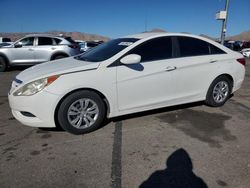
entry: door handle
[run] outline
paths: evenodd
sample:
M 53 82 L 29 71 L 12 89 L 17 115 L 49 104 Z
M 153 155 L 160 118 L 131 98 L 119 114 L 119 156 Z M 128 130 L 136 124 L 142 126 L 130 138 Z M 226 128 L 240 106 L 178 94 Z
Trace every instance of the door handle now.
M 166 71 L 170 72 L 168 71 L 173 71 L 177 69 L 177 67 L 173 66 L 169 66 L 164 70 Z
M 27 49 L 30 51 L 35 51 L 32 49 Z
M 218 61 L 216 60 L 210 60 L 209 64 L 210 63 L 216 63 Z

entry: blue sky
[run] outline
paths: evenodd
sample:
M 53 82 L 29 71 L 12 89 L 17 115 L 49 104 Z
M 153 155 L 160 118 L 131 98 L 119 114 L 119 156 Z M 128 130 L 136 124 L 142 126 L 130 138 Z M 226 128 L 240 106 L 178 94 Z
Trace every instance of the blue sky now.
M 221 29 L 221 21 L 214 20 L 216 12 L 224 8 L 225 0 L 122 0 L 32 0 L 0 0 L 1 13 L 0 20 L 0 32 L 41 32 L 54 30 L 73 31 L 77 31 L 89 33 L 99 34 L 113 38 L 129 34 L 145 31 L 145 24 L 148 31 L 154 28 L 161 28 L 170 32 L 189 32 L 195 34 L 206 34 L 215 37 L 219 37 Z M 250 30 L 250 0 L 231 0 L 229 10 L 229 18 L 228 22 L 227 35 L 232 35 L 237 34 L 243 31 Z

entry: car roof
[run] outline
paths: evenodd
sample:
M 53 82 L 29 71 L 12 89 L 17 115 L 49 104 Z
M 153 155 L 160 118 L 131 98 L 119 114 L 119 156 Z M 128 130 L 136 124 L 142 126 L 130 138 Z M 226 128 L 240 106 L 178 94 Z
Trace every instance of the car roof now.
M 140 33 L 126 36 L 123 38 L 134 38 L 141 39 L 152 38 L 156 37 L 169 36 L 187 36 L 196 38 L 200 38 L 204 39 L 204 37 L 199 36 L 191 34 L 183 33 L 175 33 L 159 32 L 146 32 L 144 33 Z M 207 39 L 206 37 L 205 39 Z
M 50 34 L 27 34 L 29 35 L 25 35 L 25 37 L 51 37 L 62 38 L 64 37 L 57 36 Z

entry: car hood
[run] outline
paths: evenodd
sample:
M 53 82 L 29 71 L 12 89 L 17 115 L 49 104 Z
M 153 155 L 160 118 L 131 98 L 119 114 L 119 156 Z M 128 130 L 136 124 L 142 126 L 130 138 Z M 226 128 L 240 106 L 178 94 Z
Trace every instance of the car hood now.
M 46 62 L 48 63 L 43 63 L 29 68 L 21 72 L 21 73 L 16 76 L 16 80 L 18 80 L 23 83 L 47 77 L 53 75 L 57 75 L 82 71 L 97 69 L 100 63 L 83 61 L 75 59 L 76 58 L 71 57 L 67 58 Z

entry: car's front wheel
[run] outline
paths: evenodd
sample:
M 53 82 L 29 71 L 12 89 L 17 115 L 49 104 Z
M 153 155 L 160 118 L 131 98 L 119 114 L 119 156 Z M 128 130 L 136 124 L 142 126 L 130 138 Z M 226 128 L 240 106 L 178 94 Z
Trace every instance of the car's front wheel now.
M 224 105 L 224 104 L 228 99 L 229 98 L 232 91 L 232 82 L 227 76 L 223 75 L 218 77 L 212 82 L 212 83 L 210 86 L 208 91 L 207 94 L 205 103 L 210 106 L 217 107 Z
M 67 131 L 74 134 L 82 134 L 90 132 L 95 130 L 100 127 L 105 117 L 106 112 L 105 105 L 103 100 L 99 95 L 94 92 L 85 90 L 87 91 L 78 91 L 71 94 L 64 99 L 59 107 L 58 112 L 58 117 L 57 115 L 58 121 L 59 123 L 62 128 Z

